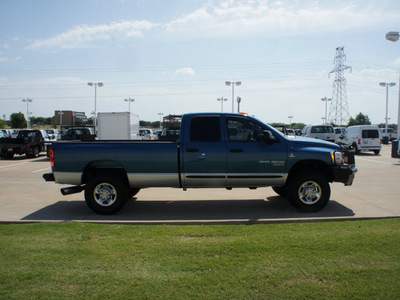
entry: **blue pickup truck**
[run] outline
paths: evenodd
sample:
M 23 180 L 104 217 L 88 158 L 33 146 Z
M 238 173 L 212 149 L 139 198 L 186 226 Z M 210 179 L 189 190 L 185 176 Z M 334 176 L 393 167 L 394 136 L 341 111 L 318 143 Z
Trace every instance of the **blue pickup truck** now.
M 238 114 L 212 113 L 195 113 L 183 115 L 179 140 L 171 141 L 64 141 L 52 143 L 50 157 L 52 172 L 42 175 L 46 181 L 54 181 L 59 184 L 68 184 L 73 186 L 60 189 L 63 195 L 84 191 L 86 204 L 95 212 L 101 214 L 111 214 L 117 212 L 127 200 L 135 195 L 143 188 L 157 187 L 190 188 L 252 188 L 271 186 L 276 193 L 289 199 L 296 208 L 304 212 L 315 212 L 325 207 L 330 197 L 330 182 L 340 182 L 351 186 L 356 172 L 353 150 L 328 142 L 301 137 L 287 138 L 278 131 L 254 118 Z

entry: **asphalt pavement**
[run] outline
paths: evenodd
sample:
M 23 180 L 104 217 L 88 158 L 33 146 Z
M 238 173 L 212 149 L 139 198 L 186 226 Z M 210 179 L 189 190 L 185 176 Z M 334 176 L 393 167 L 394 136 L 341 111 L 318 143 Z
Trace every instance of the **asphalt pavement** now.
M 50 171 L 50 161 L 44 156 L 34 159 L 28 159 L 23 156 L 16 156 L 13 161 L 0 159 L 0 223 L 51 222 L 66 222 L 70 221 L 87 222 L 136 224 L 245 224 L 287 222 L 300 222 L 381 218 L 396 218 L 400 216 L 400 159 L 391 158 L 391 144 L 384 145 L 380 155 L 366 152 L 356 156 L 356 166 L 358 170 L 353 185 L 348 187 L 338 183 L 331 183 L 331 201 L 322 211 L 315 213 L 302 213 L 293 208 L 286 199 L 277 196 L 271 188 L 261 188 L 256 190 L 242 189 L 234 189 L 230 191 L 223 189 L 191 189 L 184 191 L 180 189 L 164 188 L 143 189 L 136 196 L 136 200 L 129 200 L 121 211 L 113 215 L 104 216 L 93 213 L 85 204 L 83 193 L 62 196 L 59 190 L 63 186 L 43 180 L 42 174 Z

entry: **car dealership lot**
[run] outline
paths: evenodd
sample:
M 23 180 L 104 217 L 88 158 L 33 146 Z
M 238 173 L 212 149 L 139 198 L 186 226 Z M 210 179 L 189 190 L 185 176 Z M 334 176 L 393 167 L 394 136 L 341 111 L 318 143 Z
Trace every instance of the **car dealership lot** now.
M 338 183 L 331 184 L 332 193 L 331 200 L 327 207 L 318 213 L 308 214 L 298 212 L 289 204 L 287 200 L 276 195 L 271 188 L 261 188 L 256 190 L 236 189 L 229 191 L 222 189 L 191 189 L 187 191 L 169 188 L 145 189 L 139 192 L 136 201 L 130 200 L 122 210 L 116 214 L 107 216 L 98 215 L 89 210 L 84 202 L 83 193 L 66 196 L 62 196 L 59 190 L 62 186 L 43 181 L 42 174 L 50 171 L 50 164 L 48 158 L 44 156 L 34 159 L 27 159 L 23 156 L 16 156 L 14 160 L 0 160 L 0 222 L 71 221 L 102 222 L 145 223 L 240 223 L 300 221 L 317 220 L 395 217 L 400 217 L 400 159 L 390 158 L 391 144 L 383 146 L 381 155 L 366 152 L 356 156 L 356 165 L 359 170 L 352 186 L 348 187 Z

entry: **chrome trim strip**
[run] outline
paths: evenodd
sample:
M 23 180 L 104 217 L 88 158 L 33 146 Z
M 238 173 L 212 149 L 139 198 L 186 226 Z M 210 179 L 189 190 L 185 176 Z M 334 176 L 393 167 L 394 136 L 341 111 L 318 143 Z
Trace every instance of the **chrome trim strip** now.
M 179 173 L 130 173 L 127 174 L 129 183 L 131 187 L 179 187 Z
M 59 184 L 65 184 L 80 185 L 82 184 L 81 179 L 82 181 L 82 173 L 78 172 L 54 172 L 54 174 L 55 182 Z

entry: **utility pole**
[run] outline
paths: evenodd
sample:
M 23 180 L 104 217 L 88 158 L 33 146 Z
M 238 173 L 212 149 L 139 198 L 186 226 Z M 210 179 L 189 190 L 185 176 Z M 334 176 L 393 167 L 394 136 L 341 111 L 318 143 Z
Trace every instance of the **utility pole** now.
M 29 107 L 29 103 L 33 101 L 32 99 L 26 98 L 28 99 L 23 99 L 22 101 L 27 103 L 27 129 L 31 128 L 30 127 L 30 118 L 29 114 L 30 116 Z
M 347 98 L 346 91 L 346 79 L 344 76 L 344 71 L 348 69 L 353 70 L 350 66 L 343 65 L 346 59 L 346 55 L 344 53 L 344 47 L 336 47 L 336 55 L 334 60 L 335 66 L 333 70 L 329 73 L 328 78 L 331 73 L 335 73 L 335 78 L 333 84 L 333 92 L 329 115 L 329 120 L 335 124 L 343 126 L 347 124 L 349 120 L 349 114 Z M 328 119 L 324 121 L 328 124 Z

